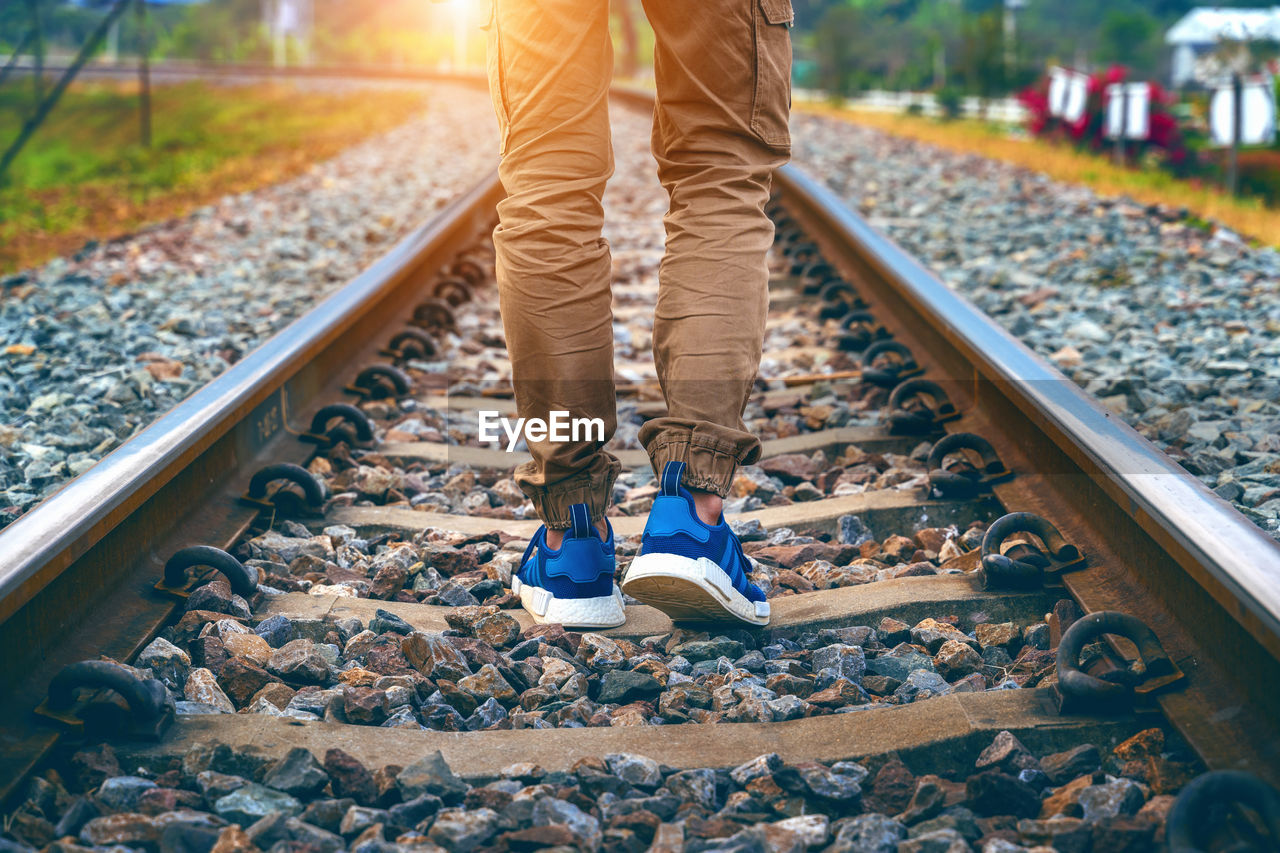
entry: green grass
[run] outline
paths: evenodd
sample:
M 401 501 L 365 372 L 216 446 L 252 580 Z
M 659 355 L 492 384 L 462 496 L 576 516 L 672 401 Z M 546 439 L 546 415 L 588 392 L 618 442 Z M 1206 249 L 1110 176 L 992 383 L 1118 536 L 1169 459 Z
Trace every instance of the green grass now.
M 76 249 L 89 240 L 110 239 L 152 222 L 179 216 L 226 193 L 246 191 L 291 177 L 359 140 L 398 125 L 425 107 L 424 95 L 411 91 L 356 90 L 336 94 L 305 91 L 278 85 L 228 86 L 189 83 L 153 89 L 153 146 L 148 149 L 140 144 L 138 97 L 132 87 L 115 84 L 80 84 L 70 89 L 0 182 L 0 272 L 20 269 Z M 0 147 L 8 148 L 30 111 L 31 90 L 28 82 L 0 88 Z

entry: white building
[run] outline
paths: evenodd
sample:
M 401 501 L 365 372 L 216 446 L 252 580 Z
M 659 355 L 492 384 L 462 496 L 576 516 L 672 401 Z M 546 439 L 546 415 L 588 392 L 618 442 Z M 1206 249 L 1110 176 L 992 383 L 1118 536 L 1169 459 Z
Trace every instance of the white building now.
M 1280 42 L 1280 7 L 1246 9 L 1217 7 L 1200 7 L 1190 11 L 1166 33 L 1165 42 L 1173 48 L 1171 82 L 1177 88 L 1196 81 L 1196 60 L 1223 42 L 1273 41 Z

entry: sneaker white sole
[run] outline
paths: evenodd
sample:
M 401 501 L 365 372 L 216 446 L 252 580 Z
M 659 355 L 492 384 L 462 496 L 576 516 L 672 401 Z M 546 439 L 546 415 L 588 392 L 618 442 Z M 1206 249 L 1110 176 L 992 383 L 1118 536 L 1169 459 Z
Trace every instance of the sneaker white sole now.
M 550 591 L 543 588 L 523 584 L 518 577 L 513 576 L 511 586 L 513 593 L 519 595 L 524 608 L 538 624 L 562 624 L 567 627 L 578 628 L 605 628 L 618 627 L 625 623 L 624 603 L 618 586 L 614 583 L 611 595 L 579 599 L 556 598 Z
M 762 626 L 768 624 L 770 617 L 769 602 L 752 602 L 735 589 L 727 573 L 714 562 L 706 558 L 691 558 L 672 554 L 654 553 L 637 556 L 630 565 L 622 583 L 623 592 L 644 603 L 663 611 L 674 621 L 723 621 L 727 616 L 751 625 Z

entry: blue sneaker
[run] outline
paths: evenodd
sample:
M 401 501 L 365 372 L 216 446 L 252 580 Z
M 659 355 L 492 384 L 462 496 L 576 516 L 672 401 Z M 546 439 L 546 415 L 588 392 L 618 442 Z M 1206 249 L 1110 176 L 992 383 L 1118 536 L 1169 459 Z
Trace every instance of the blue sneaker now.
M 606 520 L 608 535 L 603 543 L 590 521 L 586 504 L 575 504 L 570 507 L 572 523 L 558 551 L 547 547 L 545 525 L 538 529 L 525 551 L 519 568 L 512 578 L 511 591 L 520 597 L 523 606 L 538 623 L 558 623 L 577 628 L 604 628 L 621 626 L 625 621 L 623 598 L 614 580 L 615 552 L 613 530 Z
M 770 607 L 762 591 L 746 578 L 750 565 L 736 536 L 722 516 L 715 526 L 708 525 L 696 515 L 692 494 L 679 485 L 686 463 L 671 460 L 662 472 L 659 496 L 655 498 L 642 538 L 641 552 L 630 565 L 622 584 L 625 593 L 666 613 L 673 620 L 699 621 L 732 619 L 758 626 L 767 625 L 770 617 Z

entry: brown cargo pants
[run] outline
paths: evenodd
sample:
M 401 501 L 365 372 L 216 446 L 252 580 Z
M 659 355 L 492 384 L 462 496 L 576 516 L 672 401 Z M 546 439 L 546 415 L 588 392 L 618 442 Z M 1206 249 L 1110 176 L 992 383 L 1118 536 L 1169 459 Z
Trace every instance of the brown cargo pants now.
M 668 460 L 686 461 L 685 486 L 726 496 L 737 465 L 758 459 L 760 440 L 746 431 L 742 415 L 759 366 L 768 300 L 766 258 L 774 228 L 764 211 L 774 170 L 789 158 L 791 0 L 643 0 L 655 37 L 656 104 L 651 142 L 659 177 L 669 196 L 652 349 L 669 414 L 645 423 L 639 435 L 657 473 Z M 494 233 L 501 309 L 519 417 L 547 419 L 550 411 L 567 411 L 572 418 L 602 418 L 605 441 L 530 442 L 532 461 L 517 468 L 515 479 L 550 529 L 570 527 L 569 505 L 586 502 L 594 522 L 603 518 L 620 463 L 602 447 L 616 431 L 609 246 L 602 236 L 602 197 L 613 166 L 607 101 L 613 65 L 607 0 L 493 0 L 488 29 L 487 62 L 490 89 L 501 132 L 500 178 L 508 196 L 498 206 L 500 223 Z

